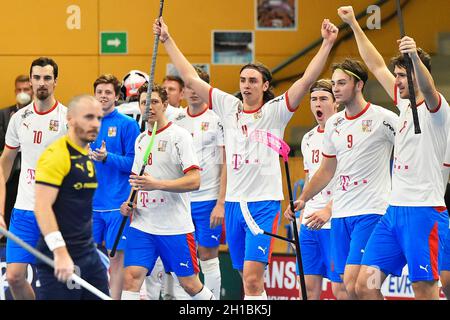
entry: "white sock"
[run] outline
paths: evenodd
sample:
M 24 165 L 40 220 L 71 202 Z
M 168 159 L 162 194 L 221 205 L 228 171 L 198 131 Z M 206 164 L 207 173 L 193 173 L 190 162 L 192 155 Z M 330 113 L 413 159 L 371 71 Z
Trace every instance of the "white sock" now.
M 262 295 L 256 296 L 250 296 L 246 295 L 244 296 L 244 300 L 267 300 L 267 295 L 265 291 L 265 290 L 260 294 Z
M 184 289 L 180 284 L 178 279 L 176 275 L 172 272 L 171 275 L 172 278 L 173 276 L 173 292 L 175 300 L 192 300 L 192 298 Z
M 164 300 L 173 300 L 175 299 L 174 288 L 174 281 L 173 277 L 169 274 L 166 274 L 162 288 L 163 301 Z
M 191 298 L 194 300 L 216 300 L 215 297 L 211 291 L 205 286 L 203 286 L 202 290 L 194 296 Z
M 145 279 L 144 284 L 146 288 L 146 295 L 149 300 L 159 300 L 163 282 L 166 275 L 164 269 L 162 262 L 160 258 L 158 258 L 152 271 L 150 276 L 147 276 Z
M 200 261 L 201 269 L 204 275 L 204 283 L 210 290 L 215 296 L 216 300 L 220 300 L 221 286 L 221 280 L 220 265 L 218 257 L 212 259 L 204 261 Z
M 140 292 L 124 291 L 122 291 L 121 298 L 121 300 L 140 300 Z

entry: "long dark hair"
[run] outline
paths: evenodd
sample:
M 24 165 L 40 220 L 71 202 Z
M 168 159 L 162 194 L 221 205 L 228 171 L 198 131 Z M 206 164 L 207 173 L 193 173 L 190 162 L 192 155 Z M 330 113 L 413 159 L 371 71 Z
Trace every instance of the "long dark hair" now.
M 267 80 L 269 82 L 269 86 L 267 90 L 265 92 L 264 90 L 263 98 L 263 102 L 265 103 L 271 100 L 275 97 L 275 95 L 272 90 L 273 90 L 273 88 L 271 84 L 272 82 L 272 75 L 269 69 L 264 65 L 261 63 L 258 62 L 254 63 L 250 63 L 243 66 L 240 70 L 239 74 L 241 74 L 243 70 L 248 69 L 253 69 L 257 71 L 262 74 L 264 84 Z M 237 96 L 240 100 L 243 100 L 242 94 L 239 92 Z

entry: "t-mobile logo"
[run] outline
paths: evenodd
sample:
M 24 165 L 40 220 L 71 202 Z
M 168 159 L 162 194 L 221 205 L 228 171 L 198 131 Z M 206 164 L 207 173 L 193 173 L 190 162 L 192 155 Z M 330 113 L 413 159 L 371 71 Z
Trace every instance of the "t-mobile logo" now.
M 345 176 L 341 175 L 340 178 L 340 185 L 342 186 L 342 190 L 344 191 L 348 191 L 348 187 L 350 182 L 350 178 L 349 176 Z
M 146 208 L 148 206 L 146 205 L 148 202 L 148 193 L 146 192 L 141 192 L 141 199 L 142 207 Z
M 26 175 L 27 184 L 32 184 L 35 180 L 35 170 L 33 169 L 27 169 L 27 177 Z
M 242 155 L 238 154 L 233 154 L 232 157 L 233 165 L 233 169 L 235 170 L 239 170 L 242 164 Z

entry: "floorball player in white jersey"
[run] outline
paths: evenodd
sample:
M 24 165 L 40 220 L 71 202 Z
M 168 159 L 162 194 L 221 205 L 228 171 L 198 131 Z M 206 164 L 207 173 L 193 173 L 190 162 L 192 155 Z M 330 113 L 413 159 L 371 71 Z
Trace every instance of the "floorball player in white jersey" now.
M 132 221 L 130 225 L 125 252 L 125 259 L 124 290 L 121 295 L 123 300 L 138 300 L 140 296 L 140 289 L 144 281 L 145 276 L 152 270 L 158 257 L 161 257 L 166 272 L 173 272 L 186 292 L 196 300 L 210 300 L 215 298 L 209 289 L 201 284 L 198 275 L 199 270 L 197 262 L 194 228 L 190 212 L 190 197 L 189 192 L 198 190 L 200 186 L 199 164 L 195 152 L 191 135 L 184 129 L 168 121 L 164 114 L 167 104 L 167 92 L 161 87 L 154 84 L 150 100 L 151 108 L 148 120 L 149 129 L 156 121 L 157 127 L 153 148 L 148 158 L 143 177 L 132 173 L 130 180 L 131 187 L 138 190 L 135 206 L 135 210 L 130 209 L 127 201 L 120 207 L 123 215 L 132 215 Z M 135 173 L 140 172 L 143 164 L 143 156 L 151 139 L 151 131 L 146 131 L 137 138 L 135 146 L 135 158 L 132 171 Z M 144 113 L 147 94 L 147 83 L 139 88 L 139 99 L 142 113 Z
M 357 288 L 359 297 L 363 299 L 383 299 L 379 286 L 370 285 L 370 279 L 377 278 L 380 285 L 389 274 L 400 275 L 404 266 L 408 264 L 408 272 L 416 299 L 439 299 L 438 287 L 439 271 L 445 237 L 448 230 L 448 216 L 444 201 L 445 186 L 442 182 L 442 167 L 444 160 L 448 134 L 448 120 L 450 109 L 446 100 L 436 89 L 430 71 L 431 67 L 429 55 L 417 48 L 414 40 L 407 36 L 398 41 L 400 55 L 393 59 L 394 75 L 390 72 L 382 57 L 363 32 L 354 15 L 352 7 L 341 7 L 337 11 L 343 21 L 349 24 L 353 31 L 360 54 L 371 71 L 392 99 L 400 112 L 399 122 L 396 128 L 392 182 L 392 190 L 389 200 L 389 207 L 369 240 L 364 256 L 362 268 L 358 279 Z M 421 133 L 415 134 L 411 108 L 410 106 L 405 54 L 411 58 L 413 67 L 412 76 Z
M 219 260 L 218 256 L 225 210 L 226 174 L 223 127 L 218 116 L 208 108 L 208 104 L 201 100 L 192 88 L 184 87 L 184 95 L 188 102 L 188 106 L 183 113 L 176 117 L 174 123 L 186 129 L 192 135 L 197 156 L 199 160 L 201 169 L 201 185 L 199 190 L 191 193 L 191 211 L 195 229 L 200 266 L 205 278 L 205 284 L 214 294 L 216 299 L 220 299 L 221 279 Z M 209 83 L 209 75 L 201 69 L 196 67 L 197 72 L 202 80 Z
M 307 203 L 300 217 L 302 221 L 299 232 L 303 266 L 305 277 L 308 300 L 319 300 L 322 292 L 322 285 L 323 277 L 328 278 L 332 283 L 332 290 L 335 297 L 339 300 L 347 299 L 346 289 L 341 278 L 333 269 L 331 262 L 330 222 L 334 179 L 324 189 Z M 305 174 L 305 186 L 319 168 L 322 160 L 322 148 L 326 121 L 337 112 L 337 105 L 332 90 L 331 80 L 321 79 L 312 85 L 310 91 L 310 107 L 318 125 L 303 136 L 301 144 Z
M 5 141 L 5 148 L 0 159 L 1 172 L 0 177 L 0 199 L 4 204 L 5 192 L 5 182 L 9 177 L 14 160 L 20 148 L 22 160 L 18 192 L 11 218 L 10 231 L 35 248 L 40 235 L 40 231 L 34 215 L 34 203 L 35 169 L 37 161 L 46 147 L 58 138 L 64 135 L 67 131 L 66 108 L 55 99 L 54 92 L 57 83 L 58 67 L 54 60 L 46 57 L 42 57 L 31 62 L 30 75 L 34 96 L 34 101 L 14 114 L 8 126 Z M 33 264 L 35 260 L 34 256 L 14 242 L 8 239 L 6 251 L 7 269 L 7 279 L 14 299 L 35 299 L 35 294 L 31 286 L 26 280 L 28 264 Z
M 240 99 L 213 87 L 202 81 L 193 67 L 182 54 L 169 34 L 167 26 L 161 19 L 154 24 L 154 32 L 159 35 L 173 63 L 187 86 L 193 89 L 203 101 L 209 101 L 210 108 L 218 115 L 224 127 L 227 170 L 226 210 L 225 221 L 228 242 L 233 267 L 242 272 L 245 295 L 245 299 L 267 299 L 264 287 L 264 271 L 271 254 L 272 238 L 265 235 L 253 236 L 247 226 L 240 208 L 240 202 L 247 202 L 249 210 L 257 224 L 264 230 L 276 232 L 280 209 L 280 202 L 283 198 L 281 173 L 278 154 L 262 144 L 250 141 L 249 137 L 254 130 L 264 130 L 278 137 L 283 137 L 285 127 L 297 108 L 300 101 L 320 74 L 325 64 L 329 53 L 337 37 L 338 29 L 327 20 L 322 21 L 321 32 L 323 39 L 322 46 L 307 68 L 303 76 L 292 85 L 285 94 L 276 98 L 271 90 L 272 75 L 266 67 L 258 63 L 244 65 L 240 71 Z
M 217 115 L 208 108 L 208 104 L 202 101 L 191 88 L 183 88 L 183 94 L 189 105 L 186 109 L 173 108 L 179 111 L 173 122 L 185 129 L 192 135 L 196 154 L 200 163 L 201 185 L 199 190 L 191 193 L 191 212 L 194 225 L 200 266 L 204 277 L 204 283 L 214 294 L 216 299 L 220 299 L 221 283 L 220 263 L 218 258 L 224 215 L 224 210 L 226 179 L 226 168 L 224 164 L 224 150 L 223 127 Z M 147 277 L 145 283 L 149 299 L 159 299 L 162 278 L 164 279 L 163 269 L 161 269 L 159 258 L 150 276 Z M 175 278 L 171 295 L 177 300 L 185 300 L 190 298 L 178 284 Z M 203 80 L 209 83 L 209 75 L 201 69 L 196 67 L 196 71 Z M 164 288 L 168 290 L 163 295 L 164 300 L 169 297 L 170 288 Z M 169 115 L 166 110 L 165 117 Z M 165 287 L 169 282 L 164 282 Z
M 390 186 L 389 162 L 394 141 L 397 116 L 392 112 L 366 101 L 363 95 L 363 90 L 368 77 L 367 71 L 361 62 L 351 59 L 346 59 L 341 63 L 334 64 L 332 77 L 333 93 L 337 102 L 346 108 L 329 118 L 325 126 L 325 134 L 322 151 L 323 157 L 320 167 L 295 203 L 297 210 L 303 209 L 305 203 L 320 192 L 334 177 L 336 181 L 333 196 L 331 228 L 331 252 L 334 271 L 341 275 L 350 299 L 356 299 L 355 286 L 366 244 L 373 230 L 386 209 Z M 286 210 L 288 218 L 292 217 L 292 211 Z

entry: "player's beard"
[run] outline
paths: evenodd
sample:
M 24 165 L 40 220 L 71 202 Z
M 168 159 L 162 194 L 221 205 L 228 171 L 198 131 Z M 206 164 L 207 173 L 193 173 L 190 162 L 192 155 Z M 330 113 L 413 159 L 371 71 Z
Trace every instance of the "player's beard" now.
M 37 90 L 36 97 L 37 99 L 42 101 L 47 99 L 50 95 L 49 91 L 47 90 L 49 89 L 46 89 L 42 90 Z
M 76 135 L 82 142 L 87 144 L 96 140 L 98 134 L 98 130 L 93 130 L 87 131 L 78 126 L 76 127 L 75 128 L 75 133 Z

